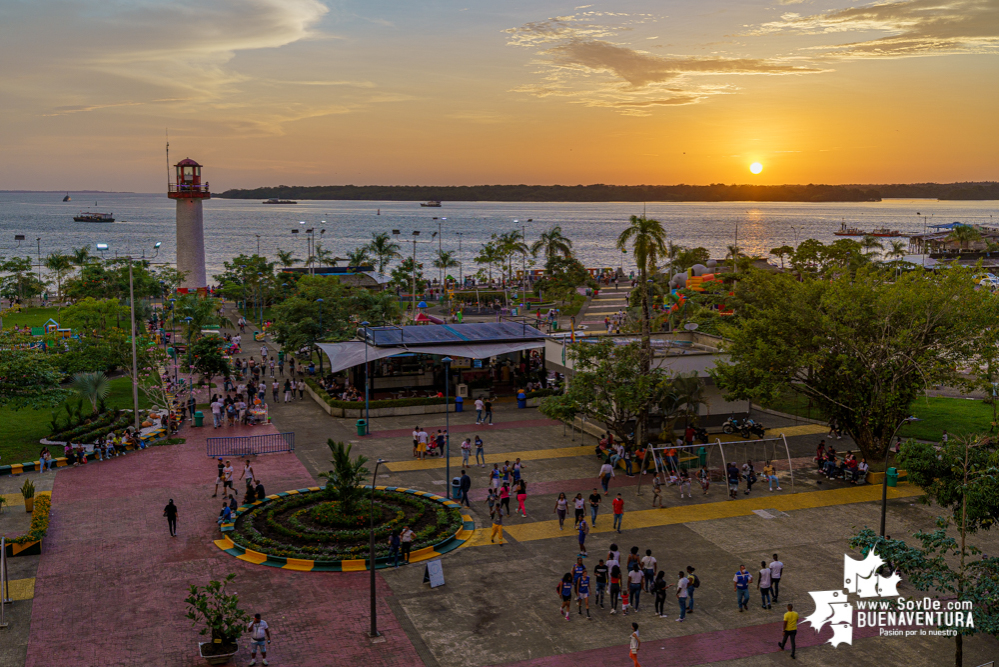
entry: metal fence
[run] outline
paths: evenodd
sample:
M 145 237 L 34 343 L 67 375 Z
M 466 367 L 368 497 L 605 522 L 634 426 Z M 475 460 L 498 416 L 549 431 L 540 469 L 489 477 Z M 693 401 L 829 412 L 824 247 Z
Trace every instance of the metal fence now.
M 294 451 L 294 433 L 285 433 L 254 436 L 228 437 L 211 437 L 207 439 L 207 456 L 214 457 L 235 457 L 256 454 L 263 454 Z

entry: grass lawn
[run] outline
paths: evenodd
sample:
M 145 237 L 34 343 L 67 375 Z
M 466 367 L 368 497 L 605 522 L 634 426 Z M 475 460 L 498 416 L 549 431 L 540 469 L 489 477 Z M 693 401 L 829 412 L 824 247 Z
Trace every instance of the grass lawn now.
M 51 410 L 37 410 L 25 409 L 14 411 L 3 407 L 0 411 L 0 465 L 36 460 L 41 447 L 39 440 L 50 434 Z M 115 378 L 111 382 L 111 391 L 107 400 L 108 406 L 132 409 L 131 381 L 127 378 Z M 140 409 L 150 407 L 148 399 L 140 391 L 139 398 Z
M 776 401 L 772 403 L 764 405 L 765 408 L 810 419 L 826 420 L 827 416 L 823 410 L 808 398 L 796 392 L 788 390 Z
M 944 429 L 951 435 L 960 435 L 976 432 L 989 432 L 993 416 L 992 406 L 981 401 L 958 398 L 935 397 L 926 399 L 918 399 L 912 406 L 912 414 L 922 420 L 905 426 L 898 432 L 902 437 L 934 441 L 939 441 Z
M 57 313 L 59 309 L 55 307 L 50 307 L 46 308 L 28 308 L 24 309 L 19 312 L 10 314 L 3 317 L 3 327 L 6 329 L 14 326 L 21 327 L 27 326 L 34 327 L 41 327 L 50 318 L 58 321 Z

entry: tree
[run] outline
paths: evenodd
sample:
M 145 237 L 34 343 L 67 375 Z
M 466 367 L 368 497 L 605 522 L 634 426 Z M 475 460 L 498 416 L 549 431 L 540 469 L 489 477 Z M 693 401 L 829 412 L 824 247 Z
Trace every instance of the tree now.
M 895 278 L 873 267 L 862 267 L 852 276 L 846 271 L 821 279 L 806 278 L 800 282 L 785 274 L 747 273 L 736 295 L 739 320 L 721 328 L 730 341 L 726 346 L 732 361 L 718 363 L 714 372 L 717 383 L 733 398 L 770 402 L 789 389 L 814 399 L 851 436 L 869 461 L 882 461 L 897 424 L 910 414 L 911 403 L 932 383 L 960 386 L 969 382 L 956 372 L 996 343 L 991 324 L 999 313 L 993 295 L 976 290 L 969 269 L 954 267 L 937 274 L 911 273 Z
M 201 635 L 210 637 L 212 641 L 207 644 L 219 643 L 219 652 L 226 653 L 233 651 L 239 637 L 243 635 L 249 622 L 249 615 L 239 607 L 239 597 L 237 593 L 228 594 L 227 587 L 237 576 L 230 572 L 223 581 L 212 580 L 204 587 L 190 585 L 188 597 L 184 600 L 189 606 L 185 617 L 191 620 L 194 626 L 200 621 L 206 626 L 200 631 Z
M 778 257 L 781 263 L 781 269 L 784 270 L 784 261 L 785 257 L 790 258 L 794 253 L 794 248 L 788 245 L 784 245 L 779 247 L 771 249 L 768 253 Z
M 554 418 L 568 413 L 586 415 L 589 419 L 603 423 L 623 441 L 637 440 L 634 423 L 659 402 L 665 373 L 659 369 L 643 370 L 646 358 L 637 342 L 618 346 L 612 339 L 602 339 L 595 343 L 575 343 L 569 348 L 568 355 L 574 365 L 573 374 L 564 395 L 543 398 L 539 410 L 545 415 Z
M 72 261 L 76 266 L 81 267 L 95 259 L 87 246 L 83 246 L 72 251 L 69 255 Z
M 102 332 L 114 327 L 119 323 L 122 316 L 126 314 L 127 308 L 121 304 L 117 298 L 103 299 L 97 299 L 89 296 L 62 310 L 60 314 L 61 325 L 82 329 L 88 332 Z
M 572 241 L 563 235 L 561 226 L 555 226 L 547 231 L 542 233 L 539 240 L 534 242 L 529 249 L 532 255 L 536 256 L 541 252 L 546 261 L 560 255 L 563 257 L 568 258 L 572 256 Z
M 57 285 L 57 296 L 61 301 L 62 295 L 62 282 L 65 277 L 73 268 L 72 257 L 61 253 L 50 253 L 45 260 L 45 267 L 55 274 Z
M 333 251 L 326 249 L 320 241 L 315 244 L 315 255 L 313 259 L 317 261 L 320 266 L 326 266 L 335 267 L 340 258 L 335 257 Z M 359 266 L 363 265 L 366 258 L 366 254 L 362 254 L 358 256 L 363 260 L 359 263 L 348 259 L 348 266 Z M 360 248 L 354 251 L 356 254 Z
M 209 335 L 199 339 L 190 349 L 195 369 L 210 384 L 215 376 L 230 378 L 230 368 L 228 362 L 221 353 L 226 342 L 217 336 Z
M 518 254 L 526 256 L 530 251 L 524 240 L 524 236 L 521 230 L 516 229 L 511 231 L 500 234 L 492 234 L 491 237 L 495 244 L 497 252 L 502 256 L 503 260 L 507 267 L 506 272 L 507 279 L 512 279 L 513 272 L 512 265 L 514 256 Z
M 185 340 L 190 349 L 202 336 L 202 330 L 209 326 L 222 326 L 229 323 L 218 315 L 218 303 L 216 299 L 210 297 L 189 293 L 177 300 L 175 304 L 175 317 L 180 320 L 183 327 Z
M 90 297 L 97 299 L 116 298 L 126 303 L 130 294 L 129 261 L 126 257 L 99 262 L 85 262 L 77 275 L 65 281 L 65 296 L 75 300 Z M 132 284 L 136 299 L 160 296 L 164 290 L 160 280 L 151 270 L 149 261 L 136 259 L 132 261 Z
M 546 261 L 545 274 L 534 286 L 536 292 L 545 294 L 554 301 L 565 302 L 569 301 L 576 292 L 577 288 L 591 283 L 595 285 L 590 274 L 579 260 L 572 257 L 566 257 L 559 255 L 553 255 Z
M 448 269 L 459 266 L 460 262 L 456 259 L 454 251 L 445 251 L 439 250 L 433 262 L 433 266 L 441 271 L 442 275 L 441 284 L 443 285 Z
M 386 266 L 392 261 L 401 257 L 399 244 L 393 241 L 388 233 L 384 232 L 372 232 L 372 239 L 368 245 L 368 249 L 376 259 L 378 272 L 384 274 Z
M 697 264 L 703 264 L 710 259 L 710 253 L 707 249 L 702 247 L 688 248 L 681 246 L 675 246 L 676 249 L 674 257 L 670 260 L 669 265 L 670 271 L 674 273 L 679 272 L 683 272 Z
M 278 247 L 276 254 L 278 259 L 278 263 L 284 268 L 292 268 L 296 263 L 300 263 L 302 260 L 294 257 L 293 251 L 285 251 Z
M 372 263 L 372 259 L 370 255 L 368 246 L 359 246 L 347 254 L 347 266 L 356 268 L 364 266 L 368 266 Z
M 885 258 L 896 259 L 900 259 L 906 256 L 907 252 L 905 241 L 895 240 L 890 241 L 890 249 L 885 254 Z
M 0 406 L 16 410 L 23 408 L 35 409 L 57 405 L 70 395 L 71 391 L 61 388 L 59 384 L 63 375 L 56 367 L 54 360 L 38 351 L 27 349 L 28 339 L 22 335 L 8 334 L 0 334 L 0 349 L 4 350 L 0 357 Z
M 492 272 L 494 266 L 502 266 L 505 257 L 495 242 L 487 242 L 482 245 L 478 254 L 474 259 L 476 263 L 484 266 L 488 272 L 488 278 L 491 283 L 493 279 Z
M 72 386 L 77 393 L 91 402 L 94 412 L 98 412 L 98 404 L 105 400 L 110 392 L 110 381 L 104 373 L 99 371 L 93 372 L 83 372 L 74 374 Z
M 399 265 L 392 269 L 391 274 L 391 284 L 398 289 L 405 290 L 412 290 L 414 280 L 419 291 L 419 286 L 423 284 L 424 276 L 422 270 L 423 266 L 422 263 L 417 263 L 410 257 L 406 257 Z
M 863 250 L 865 255 L 869 257 L 884 249 L 883 245 L 878 238 L 871 235 L 865 235 L 860 243 L 860 245 Z
M 661 414 L 663 418 L 663 432 L 671 435 L 677 422 L 683 419 L 685 426 L 693 421 L 696 425 L 700 406 L 706 404 L 704 396 L 704 384 L 695 371 L 688 374 L 679 373 L 674 376 L 665 376 L 661 379 L 659 389 L 662 397 L 659 405 Z
M 326 497 L 339 504 L 339 510 L 342 515 L 349 516 L 356 512 L 357 505 L 364 495 L 363 485 L 369 472 L 364 464 L 369 460 L 361 454 L 355 459 L 351 458 L 352 445 L 328 439 L 327 444 L 331 452 L 331 461 L 332 469 L 327 473 L 320 473 L 320 477 L 326 479 L 325 492 Z
M 36 274 L 32 272 L 32 264 L 29 257 L 13 257 L 0 264 L 0 272 L 8 274 L 0 278 L 0 295 L 9 299 L 16 299 L 21 300 L 33 298 L 42 294 L 46 283 L 38 278 Z
M 969 225 L 957 224 L 951 231 L 946 238 L 946 240 L 959 242 L 962 249 L 967 249 L 969 243 L 981 239 L 981 234 L 979 230 Z

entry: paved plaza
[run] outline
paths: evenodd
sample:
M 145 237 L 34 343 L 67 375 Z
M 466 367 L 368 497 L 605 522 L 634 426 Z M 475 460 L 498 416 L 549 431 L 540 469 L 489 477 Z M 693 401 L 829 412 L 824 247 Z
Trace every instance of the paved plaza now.
M 273 630 L 271 665 L 583 666 L 628 665 L 627 642 L 632 620 L 641 624 L 643 665 L 785 665 L 790 657 L 778 649 L 783 603 L 792 602 L 804 618 L 815 608 L 808 592 L 841 588 L 848 535 L 857 527 L 878 525 L 881 487 L 820 482 L 809 461 L 825 428 L 770 415 L 758 416 L 772 432 L 788 436 L 794 480 L 782 461 L 780 493 L 758 482 L 750 494 L 731 501 L 720 482 L 681 501 L 676 486 L 664 489 L 665 508 L 652 508 L 651 476 L 616 476 L 609 491 L 626 502 L 622 534 L 612 531 L 609 502 L 604 503 L 588 542 L 590 570 L 615 542 L 625 554 L 633 546 L 651 550 L 672 583 L 678 570 L 693 565 L 703 585 L 695 591 L 695 612 L 678 624 L 675 597 L 667 595 L 666 619 L 653 616 L 653 595 L 641 595 L 639 611 L 626 617 L 591 604 L 591 621 L 573 611 L 568 623 L 559 614 L 555 583 L 574 563 L 579 550 L 570 518 L 560 531 L 553 509 L 558 492 L 587 495 L 598 486 L 594 436 L 573 431 L 513 402 L 498 402 L 493 426 L 475 424 L 474 411 L 450 415 L 453 453 L 465 435 L 484 438 L 487 467 L 469 467 L 475 535 L 465 546 L 442 557 L 445 586 L 431 590 L 423 581 L 422 564 L 377 571 L 380 642 L 368 639 L 368 573 L 295 572 L 245 563 L 217 549 L 219 499 L 211 498 L 216 470 L 204 447 L 208 436 L 294 431 L 296 452 L 252 457 L 253 466 L 269 493 L 318 484 L 318 474 L 329 469 L 327 438 L 351 442 L 355 453 L 388 459 L 377 482 L 444 494 L 447 480 L 443 459 L 414 460 L 410 433 L 417 424 L 432 433 L 445 426 L 444 414 L 373 419 L 371 436 L 359 437 L 352 421 L 333 419 L 307 399 L 271 407 L 272 426 L 220 429 L 183 427 L 186 444 L 156 447 L 104 462 L 32 477 L 40 490 L 52 489 L 52 523 L 41 555 L 10 560 L 18 599 L 7 611 L 13 624 L 0 635 L 0 665 L 7 667 L 65 665 L 198 665 L 196 632 L 183 616 L 186 587 L 233 573 L 245 609 L 263 614 Z M 856 628 L 852 647 L 829 647 L 830 628 L 818 635 L 805 625 L 798 634 L 798 662 L 816 665 L 948 664 L 953 658 L 953 640 L 927 637 L 879 638 L 870 629 Z M 508 517 L 504 546 L 491 543 L 485 493 L 491 463 L 522 459 L 528 487 L 525 516 Z M 748 612 L 738 612 L 731 579 L 741 563 L 753 572 L 775 552 L 786 565 L 778 608 L 762 610 L 753 588 Z M 919 490 L 904 484 L 889 491 L 888 532 L 896 537 L 931 527 L 936 511 L 917 502 Z M 979 665 L 999 653 L 995 640 L 976 636 L 965 642 L 965 665 Z M 7 535 L 23 530 L 26 514 L 14 507 L 0 519 Z M 178 537 L 170 538 L 162 512 L 171 497 L 179 507 Z M 998 536 L 983 532 L 974 542 L 992 554 L 999 547 Z M 24 476 L 0 479 L 0 492 L 12 494 Z M 245 640 L 234 664 L 249 664 Z M 451 477 L 460 473 L 460 454 L 451 458 Z M 758 458 L 752 447 L 731 449 Z

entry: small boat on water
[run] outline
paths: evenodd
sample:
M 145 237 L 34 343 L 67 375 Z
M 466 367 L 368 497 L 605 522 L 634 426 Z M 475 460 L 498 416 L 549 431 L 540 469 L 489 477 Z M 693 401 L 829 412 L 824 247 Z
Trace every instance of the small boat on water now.
M 261 202 L 264 204 L 296 204 L 299 202 L 290 200 L 283 200 L 272 198 Z
M 421 207 L 431 207 L 438 208 L 442 206 L 442 202 L 435 200 L 431 200 L 420 204 Z
M 897 230 L 893 230 L 886 228 L 877 228 L 871 231 L 870 235 L 876 237 L 886 237 L 891 238 L 900 237 L 904 236 L 901 231 Z
M 842 222 L 840 230 L 834 232 L 834 235 L 846 237 L 857 236 L 865 236 L 868 234 L 863 230 L 853 227 L 847 227 L 846 223 Z
M 80 222 L 101 223 L 112 223 L 116 221 L 112 213 L 81 212 L 74 217 L 74 221 Z
M 67 193 L 64 197 L 62 201 L 64 202 L 68 202 L 71 201 L 71 198 L 69 194 Z

